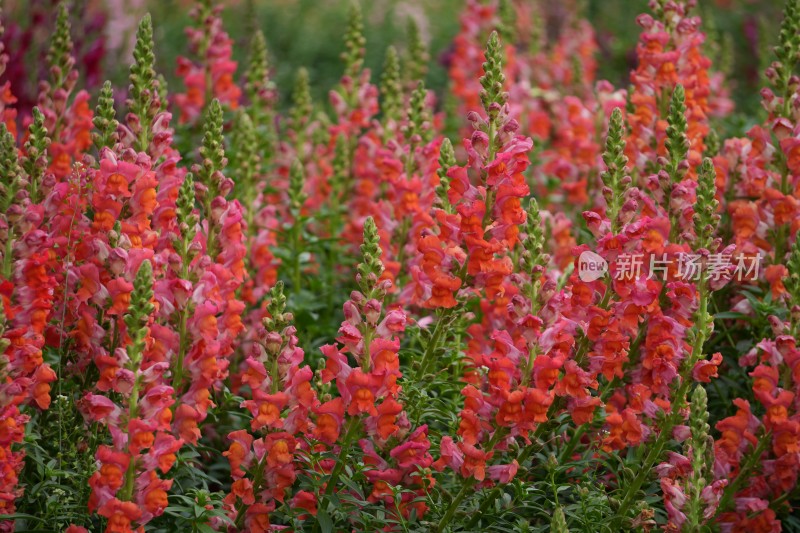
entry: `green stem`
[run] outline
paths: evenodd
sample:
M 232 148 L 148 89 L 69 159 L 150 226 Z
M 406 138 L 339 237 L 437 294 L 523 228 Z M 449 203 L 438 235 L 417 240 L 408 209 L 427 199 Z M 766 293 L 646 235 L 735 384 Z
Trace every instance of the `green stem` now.
M 188 350 L 188 309 L 185 308 L 180 311 L 179 334 L 179 348 L 173 373 L 173 387 L 177 394 L 180 394 L 182 387 L 185 356 Z
M 343 470 L 345 465 L 345 460 L 350 448 L 352 438 L 357 431 L 359 424 L 358 418 L 351 418 L 348 422 L 348 427 L 341 445 L 339 454 L 337 458 L 336 463 L 332 471 L 326 487 L 325 495 L 329 496 L 333 494 L 337 481 Z
M 461 489 L 452 501 L 445 514 L 442 518 L 436 530 L 437 533 L 442 533 L 450 522 L 451 522 L 460 504 L 472 488 L 475 482 L 475 478 L 472 477 L 465 480 Z
M 464 480 L 464 484 L 459 492 L 451 502 L 448 508 L 436 529 L 437 533 L 441 533 L 452 520 L 460 504 L 474 484 L 476 480 L 473 476 Z M 508 434 L 508 429 L 502 427 L 496 429 L 494 434 L 487 444 L 485 448 L 491 450 L 495 447 L 500 440 Z M 482 511 L 480 511 L 474 516 L 479 517 Z M 482 506 L 481 510 L 484 510 Z
M 263 480 L 264 466 L 268 454 L 266 452 L 257 465 L 255 473 L 253 475 L 253 494 L 259 494 Z M 244 521 L 246 517 L 246 512 L 247 506 L 240 499 L 236 506 L 237 514 L 234 523 L 237 530 L 241 530 L 244 525 Z
M 171 408 L 173 414 L 176 413 L 182 396 L 184 375 L 184 365 L 185 357 L 189 349 L 188 319 L 190 312 L 188 299 L 184 308 L 180 310 L 179 323 L 179 347 L 173 371 L 173 389 L 175 392 L 176 401 Z M 189 280 L 189 267 L 190 259 L 188 249 L 190 244 L 184 239 L 181 243 L 181 247 L 179 251 L 182 260 L 181 269 L 181 279 L 185 280 Z
M 302 223 L 299 211 L 292 227 L 292 251 L 293 255 L 292 276 L 293 285 L 295 292 L 299 292 L 301 285 L 301 255 L 300 246 L 302 227 Z
M 216 262 L 217 251 L 216 248 L 218 243 L 216 236 L 218 230 L 217 226 L 213 221 L 213 216 L 211 207 L 212 195 L 211 191 L 206 191 L 206 196 L 204 203 L 207 225 L 206 252 L 209 257 Z
M 689 358 L 684 363 L 684 367 L 679 377 L 680 384 L 673 398 L 670 414 L 666 418 L 660 428 L 660 433 L 654 444 L 650 448 L 635 477 L 631 483 L 624 488 L 624 495 L 612 526 L 621 527 L 621 521 L 625 519 L 636 495 L 647 478 L 651 475 L 653 466 L 661 457 L 664 448 L 671 438 L 673 429 L 683 418 L 681 411 L 686 401 L 686 397 L 693 382 L 691 378 L 691 372 L 695 364 L 702 355 L 708 327 L 708 297 L 706 285 L 707 281 L 704 277 L 698 284 L 699 300 L 700 304 L 697 313 L 697 320 L 696 335 Z
M 136 462 L 135 457 L 131 456 L 128 468 L 125 473 L 125 479 L 120 498 L 121 501 L 132 501 L 133 494 L 136 475 Z M 130 396 L 128 401 L 129 405 L 128 422 L 136 418 L 138 410 L 139 386 L 139 378 L 137 377 L 134 382 Z M 139 365 L 137 360 L 135 367 L 137 370 Z
M 3 277 L 8 280 L 11 280 L 13 269 L 12 271 L 13 259 L 13 244 L 15 241 L 14 228 L 12 225 L 8 230 L 8 234 L 5 246 L 5 251 L 3 257 Z
M 404 286 L 402 281 L 403 269 L 406 258 L 406 245 L 411 222 L 408 217 L 404 217 L 398 235 L 398 245 L 397 262 L 400 268 L 397 277 L 395 281 L 395 285 L 400 287 Z
M 737 476 L 733 482 L 726 486 L 716 512 L 718 514 L 726 511 L 731 505 L 736 494 L 744 483 L 748 482 L 750 478 L 750 474 L 757 466 L 760 462 L 761 456 L 767 448 L 771 441 L 771 432 L 764 432 L 760 437 L 755 447 L 750 455 L 748 455 Z
M 533 434 L 532 441 L 530 445 L 525 448 L 517 459 L 518 463 L 522 465 L 534 451 L 540 449 L 537 445 L 539 440 L 550 426 L 556 413 L 563 407 L 563 397 L 558 397 L 552 403 L 548 410 L 547 417 L 548 420 L 539 424 Z M 500 494 L 502 490 L 500 487 L 495 487 L 481 506 L 479 510 L 473 517 L 467 525 L 467 529 L 471 528 L 479 521 L 481 516 L 496 499 Z M 588 337 L 584 334 L 580 339 L 574 360 L 581 365 L 589 348 L 590 344 Z M 606 310 L 611 300 L 610 278 L 607 282 L 606 290 L 598 306 Z M 580 435 L 576 433 L 578 440 Z M 576 432 L 581 430 L 580 426 Z M 577 444 L 576 437 L 573 438 Z
M 455 307 L 444 310 L 437 321 L 434 331 L 421 360 L 418 372 L 413 381 L 416 382 L 424 375 L 437 348 L 444 330 L 442 326 L 445 321 L 454 311 Z
M 504 489 L 501 485 L 496 485 L 484 500 L 478 510 L 472 517 L 465 528 L 468 531 L 478 523 L 483 515 L 500 495 Z M 524 463 L 533 452 L 539 449 L 537 445 L 539 440 L 549 426 L 552 421 L 550 419 L 546 422 L 540 423 L 533 435 L 531 444 L 525 448 L 522 452 L 516 459 L 519 465 L 523 465 Z M 550 411 L 547 416 L 550 417 Z

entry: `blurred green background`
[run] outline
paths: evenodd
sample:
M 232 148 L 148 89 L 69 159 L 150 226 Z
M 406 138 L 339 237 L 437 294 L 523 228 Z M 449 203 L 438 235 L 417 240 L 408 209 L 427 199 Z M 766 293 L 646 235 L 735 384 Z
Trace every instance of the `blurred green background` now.
M 257 26 L 264 31 L 269 44 L 273 74 L 284 104 L 297 68 L 304 66 L 310 70 L 315 98 L 320 101 L 337 82 L 342 70 L 339 58 L 350 0 L 230 0 L 222 3 L 225 27 L 235 42 L 235 59 L 246 61 L 249 37 Z M 90 89 L 95 88 L 107 78 L 124 88 L 130 59 L 130 45 L 137 20 L 147 11 L 152 13 L 156 30 L 157 59 L 160 72 L 164 74 L 172 92 L 182 88 L 175 75 L 176 58 L 187 53 L 187 40 L 184 29 L 191 21 L 189 14 L 193 2 L 186 0 L 72 0 L 73 31 L 78 49 L 79 65 Z M 700 0 L 696 13 L 702 15 L 709 35 L 709 53 L 728 74 L 738 111 L 750 115 L 758 107 L 760 75 L 770 56 L 764 52 L 778 34 L 782 0 Z M 431 64 L 427 85 L 441 94 L 447 83 L 443 59 L 459 27 L 459 14 L 465 0 L 360 0 L 364 13 L 367 44 L 366 63 L 377 82 L 386 46 L 393 44 L 404 49 L 408 19 L 416 21 L 430 50 Z M 640 31 L 635 21 L 638 13 L 648 12 L 647 0 L 537 0 L 550 17 L 557 17 L 573 5 L 578 5 L 595 27 L 600 47 L 600 76 L 624 88 L 630 70 L 635 64 L 634 48 Z M 7 74 L 23 103 L 35 97 L 35 77 L 46 75 L 43 59 L 54 17 L 56 0 L 6 0 L 4 18 L 6 30 L 3 40 L 12 56 Z
M 310 71 L 316 98 L 323 98 L 341 75 L 340 53 L 350 0 L 254 0 L 229 3 L 224 13 L 225 26 L 236 41 L 235 54 L 239 61 L 246 59 L 247 39 L 256 25 L 264 31 L 269 43 L 275 80 L 283 95 L 289 92 L 294 70 L 305 65 Z M 703 16 L 710 49 L 730 47 L 727 65 L 737 103 L 749 106 L 758 98 L 760 57 L 758 48 L 768 46 L 770 37 L 778 34 L 782 4 L 781 0 L 739 1 L 700 0 L 696 12 Z M 414 17 L 428 45 L 432 61 L 427 83 L 440 93 L 446 85 L 446 73 L 442 60 L 459 28 L 459 14 L 466 0 L 362 0 L 367 44 L 366 64 L 378 79 L 386 47 L 392 43 L 401 48 L 405 45 L 407 20 Z M 634 51 L 640 29 L 636 22 L 637 14 L 649 12 L 647 0 L 585 0 L 580 7 L 595 27 L 601 50 L 599 77 L 621 86 L 626 86 L 629 71 L 636 64 Z M 160 60 L 164 73 L 174 68 L 174 58 L 185 50 L 185 37 L 181 29 L 189 20 L 185 2 L 168 0 L 152 3 L 150 9 L 158 26 Z M 539 0 L 550 17 L 558 17 L 569 1 Z M 773 34 L 759 36 L 760 29 L 766 29 Z

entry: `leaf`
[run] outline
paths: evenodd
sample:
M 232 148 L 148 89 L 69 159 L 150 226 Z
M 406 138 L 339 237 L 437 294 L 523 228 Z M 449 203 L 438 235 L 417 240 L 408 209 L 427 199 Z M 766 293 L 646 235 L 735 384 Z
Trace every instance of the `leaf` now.
M 715 319 L 741 319 L 745 320 L 752 321 L 752 317 L 739 312 L 728 311 L 724 312 L 719 312 L 714 314 Z
M 331 518 L 325 510 L 320 510 L 317 515 L 317 519 L 321 529 L 322 533 L 333 533 L 333 523 Z

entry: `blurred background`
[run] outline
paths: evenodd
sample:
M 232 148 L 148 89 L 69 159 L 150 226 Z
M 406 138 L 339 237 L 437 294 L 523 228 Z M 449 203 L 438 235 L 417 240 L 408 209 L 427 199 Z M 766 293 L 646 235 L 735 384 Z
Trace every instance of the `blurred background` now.
M 224 0 L 224 26 L 235 42 L 234 53 L 241 66 L 247 55 L 247 44 L 254 28 L 262 28 L 269 44 L 273 77 L 285 106 L 295 70 L 303 65 L 309 69 L 315 98 L 320 101 L 337 82 L 343 68 L 339 57 L 350 0 Z M 177 56 L 188 54 L 184 29 L 190 22 L 191 0 L 72 0 L 70 9 L 79 68 L 89 90 L 96 89 L 108 78 L 118 86 L 125 85 L 136 26 L 143 13 L 150 11 L 154 20 L 158 68 L 172 90 L 181 89 L 175 73 Z M 702 16 L 712 57 L 718 58 L 715 68 L 726 71 L 739 114 L 752 114 L 759 105 L 760 79 L 780 24 L 782 0 L 700 0 L 696 12 Z M 453 36 L 458 32 L 460 8 L 465 0 L 362 0 L 367 41 L 366 64 L 372 70 L 374 82 L 378 81 L 386 47 L 391 44 L 404 48 L 409 20 L 415 21 L 429 49 L 432 64 L 426 82 L 440 95 L 447 85 L 446 62 Z M 557 28 L 559 17 L 576 2 L 595 27 L 601 52 L 599 76 L 623 88 L 636 60 L 634 50 L 639 33 L 635 16 L 648 10 L 646 0 L 537 0 L 544 9 L 547 29 Z M 3 18 L 5 29 L 2 39 L 12 56 L 6 73 L 23 110 L 34 103 L 37 89 L 33 80 L 44 75 L 44 59 L 55 17 L 56 0 L 5 0 Z

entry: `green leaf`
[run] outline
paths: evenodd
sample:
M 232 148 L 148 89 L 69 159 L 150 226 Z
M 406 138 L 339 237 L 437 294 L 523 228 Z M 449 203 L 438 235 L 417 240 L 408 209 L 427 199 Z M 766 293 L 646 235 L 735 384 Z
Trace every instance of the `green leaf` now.
M 320 510 L 317 515 L 317 519 L 321 529 L 322 533 L 333 533 L 333 523 L 331 518 L 325 510 Z

